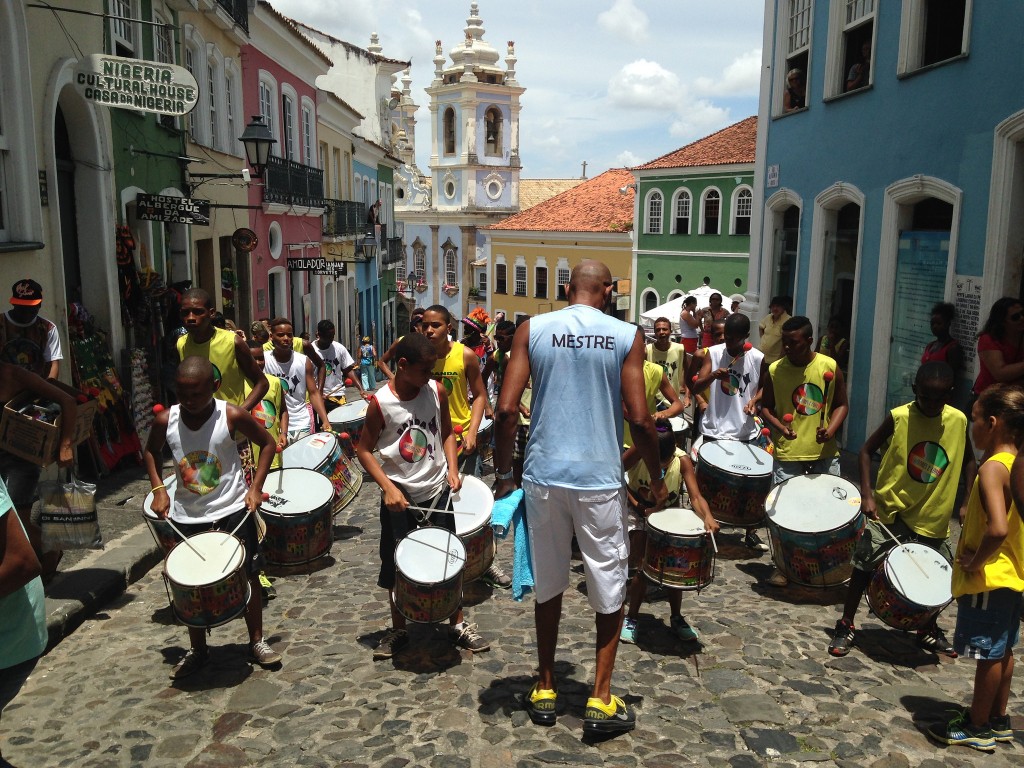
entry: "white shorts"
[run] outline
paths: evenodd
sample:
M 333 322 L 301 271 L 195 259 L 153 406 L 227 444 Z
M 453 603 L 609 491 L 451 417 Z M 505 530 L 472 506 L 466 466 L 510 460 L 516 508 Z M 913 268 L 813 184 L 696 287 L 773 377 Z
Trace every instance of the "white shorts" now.
M 626 595 L 628 564 L 627 506 L 624 487 L 602 490 L 579 490 L 539 485 L 523 480 L 534 573 L 536 601 L 544 603 L 562 594 L 569 586 L 571 543 L 574 530 L 584 563 L 589 603 L 598 614 L 611 614 L 621 609 Z

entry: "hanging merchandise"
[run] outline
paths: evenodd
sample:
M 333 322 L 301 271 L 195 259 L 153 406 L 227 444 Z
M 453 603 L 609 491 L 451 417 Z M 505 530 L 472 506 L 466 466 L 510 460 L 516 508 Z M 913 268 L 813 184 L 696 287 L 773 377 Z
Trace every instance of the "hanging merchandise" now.
M 153 388 L 149 374 L 150 367 L 145 349 L 137 348 L 130 350 L 131 391 L 131 408 L 133 423 L 141 444 L 145 445 L 154 417 L 153 413 L 154 397 Z
M 235 271 L 230 267 L 223 267 L 221 271 L 221 278 L 223 305 L 225 310 L 233 309 L 234 304 L 234 297 L 239 285 Z
M 144 311 L 144 307 L 135 256 L 135 241 L 130 228 L 125 225 L 119 225 L 116 232 L 116 258 L 118 269 L 118 281 L 121 304 L 122 319 L 126 328 L 133 327 L 138 316 Z

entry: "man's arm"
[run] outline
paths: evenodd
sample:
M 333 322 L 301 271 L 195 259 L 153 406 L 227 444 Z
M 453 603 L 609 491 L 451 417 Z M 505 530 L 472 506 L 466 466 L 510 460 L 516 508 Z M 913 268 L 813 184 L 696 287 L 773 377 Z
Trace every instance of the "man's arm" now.
M 665 420 L 677 416 L 683 412 L 683 404 L 674 388 L 669 381 L 667 374 L 663 373 L 661 381 L 659 385 L 659 390 L 663 397 L 670 405 L 664 410 L 658 411 L 653 415 L 656 420 Z
M 61 408 L 61 426 L 58 450 L 58 462 L 61 467 L 72 466 L 74 458 L 72 442 L 77 419 L 77 404 L 74 397 L 45 379 L 16 365 L 2 364 L 0 368 L 0 374 L 5 380 L 0 386 L 4 401 L 23 391 L 28 391 L 42 398 L 56 402 Z
M 516 436 L 521 399 L 531 375 L 528 351 L 529 347 L 530 322 L 528 319 L 516 330 L 508 363 L 499 395 L 495 418 L 495 432 L 494 467 L 496 473 L 511 472 L 513 445 Z M 494 487 L 495 497 L 502 497 L 511 492 L 515 486 L 514 480 L 510 478 L 506 480 L 497 480 Z
M 895 426 L 891 413 L 887 413 L 882 423 L 869 437 L 862 446 L 858 456 L 860 475 L 861 499 L 861 508 L 867 516 L 873 519 L 877 519 L 877 509 L 873 494 L 873 485 L 871 479 L 871 464 L 873 455 L 893 434 Z
M 463 451 L 470 454 L 476 449 L 477 431 L 483 416 L 487 399 L 481 375 L 479 359 L 471 349 L 464 347 L 463 363 L 469 390 L 473 398 L 471 409 L 471 417 L 468 434 L 463 433 Z
M 154 497 L 151 509 L 161 519 L 166 518 L 170 508 L 170 501 L 166 490 L 163 486 L 163 480 L 161 476 L 162 464 L 162 454 L 166 441 L 166 431 L 168 423 L 168 411 L 164 410 L 156 414 L 152 423 L 146 445 L 143 453 L 144 463 L 150 482 L 150 487 L 154 489 Z
M 816 438 L 819 443 L 824 443 L 833 438 L 840 429 L 848 414 L 849 410 L 845 381 L 841 369 L 837 366 L 832 384 L 833 394 L 831 413 L 826 413 L 828 427 L 818 427 Z M 827 408 L 827 401 L 822 407 Z
M 620 376 L 622 396 L 633 442 L 637 446 L 646 465 L 651 478 L 650 487 L 657 506 L 663 504 L 667 497 L 667 489 L 661 476 L 660 458 L 658 448 L 658 440 L 653 418 L 648 411 L 644 384 L 643 365 L 645 354 L 644 338 L 642 332 L 638 329 L 631 347 L 624 362 Z
M 324 431 L 332 431 L 330 422 L 324 405 L 323 398 L 319 389 L 317 389 L 314 369 L 312 361 L 308 359 L 306 361 L 306 385 L 310 404 L 321 421 L 321 426 Z
M 42 573 L 42 567 L 23 529 L 17 512 L 12 506 L 0 519 L 0 599 L 5 598 L 26 585 Z M 5 621 L 10 621 L 10 617 L 5 617 Z
M 245 410 L 250 411 L 262 400 L 269 388 L 269 384 L 264 374 L 260 369 L 246 343 L 239 336 L 234 335 L 234 343 L 236 360 L 242 373 L 252 386 L 250 393 L 241 405 Z

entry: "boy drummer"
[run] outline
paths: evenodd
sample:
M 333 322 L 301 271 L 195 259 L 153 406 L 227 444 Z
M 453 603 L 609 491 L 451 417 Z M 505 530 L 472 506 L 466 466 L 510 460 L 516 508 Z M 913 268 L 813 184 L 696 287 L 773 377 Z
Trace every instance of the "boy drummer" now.
M 275 453 L 275 440 L 246 410 L 214 398 L 215 383 L 213 366 L 207 358 L 190 355 L 182 361 L 176 372 L 178 404 L 156 414 L 144 454 L 145 463 L 153 491 L 152 511 L 161 519 L 171 518 L 183 535 L 188 536 L 211 530 L 235 532 L 245 546 L 245 565 L 252 593 L 244 614 L 249 637 L 251 659 L 264 668 L 279 664 L 282 656 L 264 640 L 262 622 L 262 589 L 258 578 L 259 564 L 258 533 L 254 515 L 262 499 L 262 487 Z M 170 673 L 172 679 L 182 679 L 201 669 L 210 660 L 205 628 L 188 627 L 191 648 Z M 233 436 L 239 432 L 261 448 L 252 484 L 247 490 L 237 445 Z M 175 464 L 177 487 L 173 508 L 160 474 L 164 444 L 169 445 Z
M 455 533 L 454 516 L 440 511 L 448 508 L 449 494 L 460 490 L 462 483 L 457 466 L 456 445 L 445 386 L 431 379 L 438 353 L 425 335 L 409 334 L 395 346 L 395 376 L 371 396 L 364 425 L 356 450 L 360 463 L 382 490 L 380 509 L 381 531 L 379 552 L 381 563 L 378 586 L 388 590 L 392 625 L 383 634 L 373 652 L 373 660 L 389 659 L 409 642 L 405 619 L 394 602 L 395 553 L 398 542 L 409 532 L 422 525 L 438 526 Z M 476 625 L 465 623 L 461 606 L 450 619 L 449 637 L 456 646 L 475 653 L 489 650 L 489 643 L 476 632 Z M 410 504 L 439 511 L 424 514 L 409 508 Z M 379 451 L 381 463 L 372 455 L 375 449 Z
M 841 619 L 837 622 L 828 651 L 832 656 L 846 656 L 854 643 L 854 619 L 858 605 L 871 580 L 873 573 L 896 544 L 881 526 L 886 526 L 902 543 L 919 542 L 935 549 L 951 564 L 954 557 L 949 542 L 949 522 L 954 508 L 961 471 L 966 455 L 967 487 L 972 488 L 977 470 L 965 415 L 947 403 L 954 390 L 955 373 L 946 362 L 929 362 L 918 368 L 914 385 L 915 401 L 891 410 L 860 450 L 861 506 L 868 519 L 854 552 L 852 573 Z M 937 615 L 927 627 L 919 631 L 917 640 L 920 648 L 956 657 L 954 648 L 936 622 Z M 875 485 L 871 484 L 871 456 L 885 445 Z

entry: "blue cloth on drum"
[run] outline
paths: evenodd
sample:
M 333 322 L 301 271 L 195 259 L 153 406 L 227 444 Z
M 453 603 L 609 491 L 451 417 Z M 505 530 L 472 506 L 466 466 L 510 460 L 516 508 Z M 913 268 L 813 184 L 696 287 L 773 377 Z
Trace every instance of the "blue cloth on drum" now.
M 512 591 L 512 596 L 515 601 L 520 601 L 535 587 L 528 527 L 525 520 L 525 496 L 522 489 L 517 489 L 510 494 L 494 501 L 491 514 L 493 530 L 498 539 L 505 540 L 510 529 L 514 528 Z

